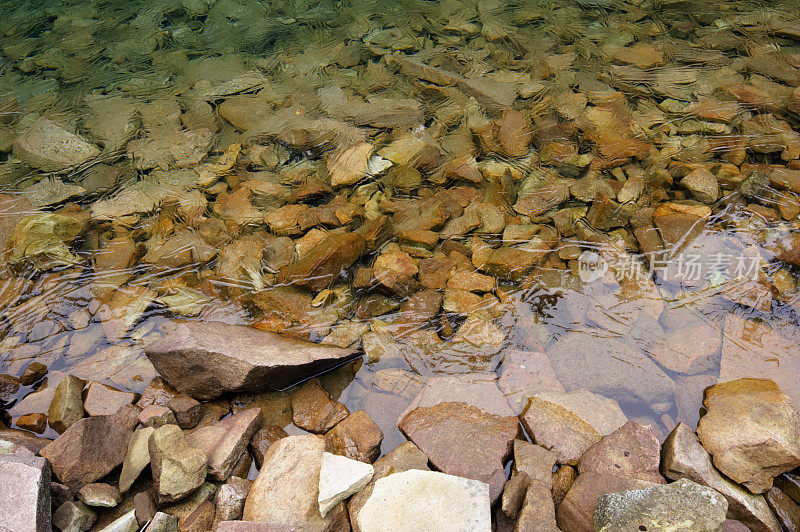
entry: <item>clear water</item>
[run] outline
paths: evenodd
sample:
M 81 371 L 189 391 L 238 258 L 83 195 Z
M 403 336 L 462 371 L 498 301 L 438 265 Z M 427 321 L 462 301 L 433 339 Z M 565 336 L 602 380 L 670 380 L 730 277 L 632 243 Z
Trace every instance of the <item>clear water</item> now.
M 167 319 L 223 320 L 320 341 L 365 343 L 366 357 L 326 378 L 328 389 L 352 410 L 365 409 L 384 431 L 384 451 L 403 441 L 394 424 L 426 375 L 506 371 L 521 360 L 512 351 L 542 352 L 565 390 L 586 388 L 619 401 L 626 413 L 665 434 L 679 421 L 696 424 L 703 389 L 721 378 L 756 376 L 774 379 L 793 397 L 798 373 L 796 234 L 800 184 L 779 176 L 799 172 L 800 30 L 796 3 L 663 1 L 427 1 L 369 2 L 155 0 L 138 2 L 4 2 L 0 30 L 0 237 L 9 241 L 0 274 L 0 371 L 18 376 L 32 360 L 63 371 L 140 393 L 154 374 L 142 353 Z M 341 271 L 328 290 L 287 287 L 280 272 L 331 233 L 356 230 L 380 215 L 388 216 L 390 233 L 409 228 L 438 231 L 434 244 L 409 246 L 408 235 L 394 234 Z M 331 153 L 356 141 L 369 141 L 373 155 L 399 138 L 421 139 L 433 151 L 416 153 L 404 170 L 361 175 L 350 184 L 331 187 Z M 54 168 L 21 153 L 13 143 L 41 117 L 97 147 L 89 158 Z M 430 272 L 456 265 L 496 276 L 497 286 L 448 288 Z M 413 264 L 412 274 L 393 285 L 373 281 L 376 258 L 389 250 Z M 528 133 L 510 127 L 509 144 L 523 138 L 522 152 L 492 144 L 503 107 L 532 122 Z M 286 229 L 269 217 L 284 205 L 306 205 L 312 215 Z M 721 188 L 712 200 L 682 180 L 697 169 Z M 507 261 L 536 261 L 509 274 L 486 258 L 498 247 L 508 252 Z M 458 232 L 453 222 L 466 208 L 479 221 Z M 365 104 L 372 97 L 395 102 L 386 116 Z M 33 218 L 42 224 L 22 230 L 19 225 Z

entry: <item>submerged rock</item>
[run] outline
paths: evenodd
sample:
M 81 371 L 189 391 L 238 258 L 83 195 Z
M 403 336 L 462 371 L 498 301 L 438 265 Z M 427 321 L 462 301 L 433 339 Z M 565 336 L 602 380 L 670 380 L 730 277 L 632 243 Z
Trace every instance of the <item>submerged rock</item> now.
M 23 118 L 21 125 L 24 129 L 14 142 L 14 155 L 32 167 L 45 171 L 59 171 L 82 164 L 100 155 L 100 150 L 80 137 L 68 131 L 57 124 L 47 119 L 30 115 Z
M 192 322 L 178 324 L 161 339 L 147 346 L 146 354 L 161 375 L 179 391 L 198 399 L 213 399 L 226 392 L 242 392 L 279 389 L 295 383 L 307 376 L 329 369 L 350 358 L 355 354 L 355 350 L 328 347 L 283 337 L 276 334 L 247 327 L 214 322 Z

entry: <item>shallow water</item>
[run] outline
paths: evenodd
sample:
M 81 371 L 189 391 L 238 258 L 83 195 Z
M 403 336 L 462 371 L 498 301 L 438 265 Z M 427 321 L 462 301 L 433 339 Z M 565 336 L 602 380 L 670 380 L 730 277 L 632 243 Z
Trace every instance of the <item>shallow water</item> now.
M 5 2 L 0 28 L 0 191 L 0 238 L 9 241 L 2 267 L 0 372 L 19 375 L 32 360 L 49 365 L 51 385 L 60 370 L 140 393 L 155 374 L 142 352 L 169 319 L 215 320 L 248 325 L 329 343 L 364 346 L 365 359 L 326 376 L 324 383 L 351 411 L 365 409 L 384 432 L 384 452 L 404 440 L 394 424 L 428 375 L 505 372 L 511 402 L 538 388 L 587 389 L 618 401 L 626 413 L 666 435 L 679 420 L 695 426 L 704 388 L 719 380 L 748 376 L 772 378 L 796 401 L 798 371 L 797 217 L 800 204 L 800 28 L 794 3 L 720 2 L 710 11 L 704 2 L 502 2 L 323 2 L 156 1 Z M 386 215 L 386 240 L 360 254 L 329 282 L 311 282 L 283 274 L 330 235 L 360 230 Z M 45 163 L 13 145 L 27 131 L 42 127 L 39 116 L 86 139 L 98 152 L 66 163 Z M 337 153 L 366 142 L 368 151 L 337 158 Z M 487 274 L 449 281 L 447 271 Z M 31 406 L 20 402 L 9 410 L 13 420 Z M 700 186 L 681 180 L 696 171 Z M 375 169 L 388 159 L 395 169 Z M 33 390 L 23 386 L 17 401 Z

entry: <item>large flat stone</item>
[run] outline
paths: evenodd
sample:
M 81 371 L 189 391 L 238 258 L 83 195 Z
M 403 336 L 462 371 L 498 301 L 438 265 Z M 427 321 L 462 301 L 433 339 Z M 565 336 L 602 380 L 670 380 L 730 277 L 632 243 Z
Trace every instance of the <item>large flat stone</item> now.
M 49 460 L 53 470 L 59 481 L 76 490 L 86 484 L 100 479 L 109 473 L 123 462 L 127 450 L 129 439 L 138 421 L 137 415 L 138 409 L 132 405 L 126 405 L 114 414 L 80 419 L 66 430 L 58 439 L 41 449 L 40 454 Z
M 637 347 L 628 344 L 620 338 L 606 337 L 585 332 L 572 332 L 565 335 L 548 347 L 547 352 L 556 375 L 567 391 L 586 389 L 620 401 L 658 405 L 672 403 L 674 383 L 670 377 Z
M 707 412 L 699 421 L 697 433 L 704 448 L 711 454 L 714 465 L 725 475 L 745 487 L 753 493 L 763 493 L 770 488 L 775 477 L 800 465 L 800 414 L 789 398 L 771 380 L 743 378 L 714 385 L 705 391 L 704 404 Z
M 431 471 L 410 470 L 378 479 L 371 495 L 358 515 L 358 524 L 361 532 L 373 532 L 389 530 L 419 531 L 440 530 L 491 531 L 491 520 L 489 494 L 489 486 L 483 482 Z
M 499 497 L 506 479 L 504 466 L 511 453 L 513 442 L 518 432 L 518 419 L 514 417 L 505 417 L 487 413 L 474 406 L 465 403 L 449 402 L 430 407 L 418 407 L 405 416 L 397 427 L 425 453 L 436 468 L 445 473 L 482 481 L 490 485 L 492 502 Z
M 214 322 L 191 322 L 177 325 L 162 338 L 147 347 L 146 354 L 161 375 L 179 391 L 198 399 L 213 399 L 227 392 L 249 392 L 281 389 L 309 376 L 332 368 L 355 355 L 355 350 L 329 347 L 280 336 L 276 334 L 248 327 Z
M 0 525 L 0 530 L 12 532 L 49 532 L 51 528 L 50 469 L 46 459 L 16 454 L 5 454 L 0 456 Z

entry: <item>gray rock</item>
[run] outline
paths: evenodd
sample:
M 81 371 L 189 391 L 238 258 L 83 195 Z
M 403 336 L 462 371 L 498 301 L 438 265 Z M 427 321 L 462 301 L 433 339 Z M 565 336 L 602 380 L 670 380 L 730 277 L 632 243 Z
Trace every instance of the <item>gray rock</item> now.
M 215 497 L 216 511 L 215 519 L 219 521 L 236 520 L 242 517 L 245 501 L 250 489 L 252 482 L 242 478 L 234 476 L 229 478 L 227 482 L 219 488 Z
M 179 391 L 198 399 L 213 399 L 228 391 L 245 392 L 282 389 L 307 377 L 332 368 L 355 355 L 356 350 L 334 348 L 283 337 L 276 334 L 244 326 L 230 325 L 218 322 L 192 322 L 177 325 L 161 339 L 147 346 L 146 354 L 159 373 Z
M 325 452 L 323 454 L 320 472 L 318 501 L 320 512 L 323 517 L 340 502 L 361 490 L 371 481 L 375 470 L 372 465 L 345 457 Z
M 97 519 L 96 513 L 83 503 L 79 501 L 67 501 L 58 507 L 58 509 L 53 513 L 52 520 L 54 526 L 63 532 L 84 532 L 90 529 Z
M 685 478 L 671 484 L 634 490 L 604 494 L 598 499 L 594 514 L 595 529 L 604 532 L 625 532 L 633 530 L 690 530 L 700 532 L 722 532 L 728 506 L 724 497 L 713 489 L 697 484 Z
M 70 167 L 79 165 L 99 155 L 100 151 L 93 145 L 49 120 L 28 115 L 19 123 L 24 129 L 14 142 L 13 154 L 30 166 L 45 171 L 58 171 Z
M 49 532 L 51 528 L 50 466 L 45 458 L 8 454 L 2 454 L 0 460 L 0 528 L 15 532 Z
M 155 429 L 151 427 L 144 427 L 136 430 L 131 437 L 126 454 L 123 461 L 119 481 L 119 488 L 122 493 L 127 491 L 145 468 L 150 463 L 149 444 L 149 439 Z
M 362 532 L 372 532 L 386 530 L 451 530 L 490 531 L 491 527 L 489 485 L 483 482 L 432 471 L 409 470 L 404 472 L 392 474 L 377 481 L 369 498 L 358 514 L 358 524 Z
M 638 348 L 630 345 L 618 338 L 591 335 L 585 332 L 572 332 L 565 335 L 548 347 L 547 352 L 556 375 L 567 391 L 586 389 L 620 401 L 650 404 L 670 403 L 672 399 L 674 383 L 671 378 Z

